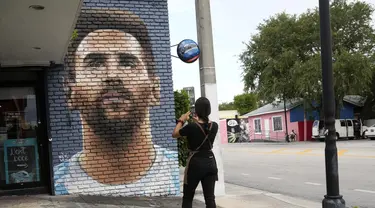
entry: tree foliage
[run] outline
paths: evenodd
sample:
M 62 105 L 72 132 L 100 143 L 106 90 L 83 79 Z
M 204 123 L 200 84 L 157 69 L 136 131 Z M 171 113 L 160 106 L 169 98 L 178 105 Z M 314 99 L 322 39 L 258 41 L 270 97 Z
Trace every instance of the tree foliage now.
M 243 71 L 243 79 L 245 86 L 245 91 L 253 90 L 259 93 L 260 99 L 269 102 L 274 102 L 276 98 L 291 100 L 295 98 L 302 98 L 313 109 L 312 103 L 316 102 L 320 106 L 322 99 L 322 79 L 320 49 L 320 32 L 319 11 L 316 7 L 298 16 L 284 13 L 277 14 L 262 23 L 258 26 L 258 33 L 252 36 L 250 41 L 246 46 L 246 50 L 240 55 Z M 337 109 L 341 106 L 343 97 L 350 94 L 365 95 L 369 94 L 374 68 L 375 36 L 374 29 L 371 25 L 371 16 L 374 11 L 372 6 L 364 2 L 359 1 L 351 2 L 347 0 L 333 0 L 331 4 L 331 16 L 333 63 L 335 98 Z
M 236 110 L 236 107 L 235 107 L 233 102 L 225 102 L 220 104 L 219 105 L 219 110 Z
M 182 90 L 183 91 L 174 91 L 175 109 L 175 115 L 176 119 L 179 119 L 181 115 L 189 111 L 190 109 L 190 104 L 189 97 L 186 91 Z M 186 161 L 188 154 L 188 150 L 187 141 L 185 137 L 178 139 L 178 149 L 179 165 L 183 167 L 187 166 L 186 165 Z
M 237 95 L 234 97 L 234 101 L 233 103 L 236 109 L 239 113 L 241 115 L 242 115 L 251 111 L 255 110 L 258 106 L 258 102 L 257 95 L 254 93 L 242 93 L 244 94 Z

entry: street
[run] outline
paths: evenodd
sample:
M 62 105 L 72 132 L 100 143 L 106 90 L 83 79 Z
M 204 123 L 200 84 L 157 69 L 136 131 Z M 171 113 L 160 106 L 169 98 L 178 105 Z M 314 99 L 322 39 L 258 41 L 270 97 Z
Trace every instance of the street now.
M 321 142 L 307 142 L 305 143 L 264 143 L 230 144 L 223 145 L 223 149 L 224 173 L 226 182 L 266 191 L 292 196 L 318 202 L 321 202 L 326 193 L 325 178 L 325 168 L 324 151 L 325 143 Z M 338 141 L 339 169 L 340 191 L 346 202 L 347 207 L 358 206 L 361 208 L 375 208 L 375 141 L 365 140 L 360 141 Z

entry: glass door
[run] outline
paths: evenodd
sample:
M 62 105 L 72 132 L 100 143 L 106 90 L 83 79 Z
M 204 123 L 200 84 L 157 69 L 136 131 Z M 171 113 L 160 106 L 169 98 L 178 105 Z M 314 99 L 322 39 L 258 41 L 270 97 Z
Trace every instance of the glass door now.
M 38 136 L 38 116 L 36 95 L 34 87 L 15 87 L 3 88 L 0 88 L 0 190 L 15 189 L 34 187 L 40 185 L 41 180 L 40 155 L 40 139 Z

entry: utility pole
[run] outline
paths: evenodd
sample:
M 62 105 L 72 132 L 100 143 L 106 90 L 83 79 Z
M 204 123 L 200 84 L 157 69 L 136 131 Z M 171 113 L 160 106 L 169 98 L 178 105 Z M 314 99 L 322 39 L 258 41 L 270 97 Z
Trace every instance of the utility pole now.
M 323 88 L 323 101 L 325 126 L 328 131 L 325 140 L 326 147 L 325 148 L 326 185 L 327 193 L 324 197 L 322 204 L 323 208 L 345 208 L 345 201 L 340 193 L 339 188 L 338 163 L 336 140 L 335 117 L 335 100 L 333 82 L 332 59 L 331 31 L 330 20 L 330 9 L 329 0 L 319 0 L 320 25 L 321 51 L 322 76 Z
M 215 68 L 212 28 L 210 6 L 210 0 L 195 0 L 196 12 L 196 19 L 198 42 L 201 52 L 199 60 L 200 77 L 201 91 L 201 96 L 205 97 L 209 99 L 211 104 L 211 112 L 210 119 L 218 123 L 219 124 L 218 102 L 217 95 L 217 90 Z M 224 174 L 221 150 L 220 145 L 221 141 L 220 138 L 220 134 L 217 134 L 213 149 L 216 159 L 218 170 L 218 180 L 215 187 L 215 195 L 219 196 L 221 195 L 225 195 L 225 191 Z

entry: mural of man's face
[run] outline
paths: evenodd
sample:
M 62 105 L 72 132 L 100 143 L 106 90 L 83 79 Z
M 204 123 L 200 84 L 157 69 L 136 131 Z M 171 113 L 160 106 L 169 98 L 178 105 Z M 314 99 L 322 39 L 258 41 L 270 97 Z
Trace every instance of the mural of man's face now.
M 82 40 L 75 53 L 75 82 L 72 88 L 71 101 L 76 108 L 80 110 L 82 117 L 89 125 L 92 130 L 98 135 L 102 134 L 116 136 L 122 139 L 121 135 L 128 136 L 132 134 L 135 126 L 140 124 L 144 119 L 149 117 L 148 112 L 148 108 L 156 94 L 155 89 L 155 77 L 150 76 L 146 63 L 144 51 L 137 39 L 131 35 L 122 31 L 118 30 L 103 29 L 94 31 L 90 33 Z

